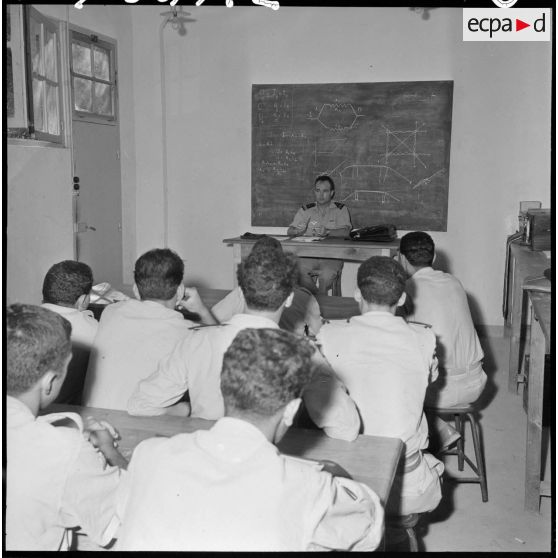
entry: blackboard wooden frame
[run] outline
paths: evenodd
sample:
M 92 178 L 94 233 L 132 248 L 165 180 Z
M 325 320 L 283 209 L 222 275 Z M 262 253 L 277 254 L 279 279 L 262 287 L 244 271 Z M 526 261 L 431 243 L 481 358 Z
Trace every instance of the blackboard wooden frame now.
M 449 178 L 453 81 L 425 81 L 417 82 L 338 83 L 316 84 L 253 84 L 252 89 L 252 226 L 288 226 L 300 205 L 314 200 L 312 191 L 315 177 L 321 174 L 329 174 L 337 184 L 335 200 L 346 204 L 350 211 L 354 228 L 389 222 L 404 230 L 446 231 Z

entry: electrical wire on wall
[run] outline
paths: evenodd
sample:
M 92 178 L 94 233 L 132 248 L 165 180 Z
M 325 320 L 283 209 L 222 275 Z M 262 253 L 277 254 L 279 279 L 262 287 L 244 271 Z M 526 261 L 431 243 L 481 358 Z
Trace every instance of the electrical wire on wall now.
M 166 104 L 165 52 L 164 45 L 164 28 L 170 23 L 171 28 L 177 31 L 180 36 L 186 36 L 186 32 L 185 22 L 192 22 L 197 20 L 187 17 L 192 14 L 184 11 L 182 7 L 179 8 L 173 7 L 170 11 L 161 13 L 164 19 L 159 28 L 160 50 L 161 90 L 161 99 L 162 143 L 163 187 L 163 209 L 164 231 L 164 247 L 168 247 L 168 236 L 169 230 L 168 215 L 169 211 L 168 202 L 168 158 L 167 147 Z

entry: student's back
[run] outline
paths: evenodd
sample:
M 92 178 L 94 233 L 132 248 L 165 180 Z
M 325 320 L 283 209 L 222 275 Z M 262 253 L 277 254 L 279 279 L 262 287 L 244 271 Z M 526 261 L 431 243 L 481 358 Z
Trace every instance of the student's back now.
M 132 455 L 127 483 L 123 485 L 119 513 L 123 520 L 116 550 L 187 551 L 249 551 L 372 550 L 378 546 L 383 532 L 383 511 L 378 497 L 371 489 L 355 481 L 334 477 L 316 464 L 281 455 L 273 444 L 280 440 L 291 424 L 300 404 L 300 394 L 311 376 L 310 360 L 314 349 L 306 340 L 275 328 L 261 329 L 240 330 L 224 355 L 221 382 L 228 416 L 220 419 L 210 430 L 178 435 L 166 440 L 152 439 L 141 442 Z
M 131 299 L 109 305 L 102 313 L 89 362 L 83 396 L 83 404 L 87 406 L 125 410 L 127 402 L 137 383 L 156 369 L 159 361 L 170 353 L 175 345 L 188 333 L 188 328 L 196 324 L 184 319 L 181 313 L 167 308 L 156 302 Z

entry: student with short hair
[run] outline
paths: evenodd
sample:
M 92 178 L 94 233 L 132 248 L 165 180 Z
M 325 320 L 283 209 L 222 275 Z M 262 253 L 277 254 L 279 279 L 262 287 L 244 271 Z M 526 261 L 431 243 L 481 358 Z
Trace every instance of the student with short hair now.
M 278 326 L 285 330 L 304 335 L 315 336 L 319 330 L 322 324 L 321 312 L 318 302 L 311 292 L 298 284 L 300 275 L 298 267 L 299 261 L 295 254 L 286 252 L 288 258 L 292 258 L 292 264 L 296 269 L 296 283 L 293 290 L 294 295 L 291 305 L 284 308 Z M 236 314 L 244 313 L 246 306 L 242 290 L 239 285 L 212 307 L 212 313 L 221 323 L 226 322 Z M 276 239 L 270 236 L 265 236 L 257 241 L 254 245 L 251 252 L 262 250 L 273 250 L 283 254 L 281 243 Z
M 14 304 L 6 310 L 6 369 L 4 378 L 7 391 L 6 406 L 6 440 L 7 458 L 6 481 L 6 549 L 10 551 L 57 550 L 68 550 L 71 545 L 72 529 L 79 526 L 99 545 L 107 545 L 114 537 L 119 526 L 115 498 L 121 475 L 119 467 L 126 468 L 127 462 L 115 448 L 112 434 L 94 421 L 89 425 L 95 432 L 86 432 L 99 451 L 85 439 L 82 421 L 78 414 L 60 413 L 38 416 L 40 412 L 54 401 L 63 382 L 71 353 L 70 335 L 71 325 L 66 319 L 47 309 L 32 305 Z M 54 426 L 62 419 L 72 426 Z
M 400 242 L 400 260 L 403 267 L 410 276 L 406 283 L 406 290 L 412 300 L 408 307 L 408 319 L 429 324 L 437 337 L 439 366 L 440 374 L 438 380 L 429 386 L 426 393 L 426 405 L 437 407 L 449 407 L 473 403 L 481 394 L 488 378 L 482 367 L 484 354 L 472 320 L 465 290 L 459 280 L 450 274 L 431 268 L 435 258 L 435 244 L 429 234 L 417 231 L 404 235 Z
M 295 281 L 296 267 L 289 256 L 274 249 L 261 249 L 256 246 L 238 268 L 238 279 L 246 305 L 245 311 L 232 317 L 227 323 L 213 327 L 203 327 L 192 329 L 176 346 L 170 355 L 162 360 L 150 376 L 139 382 L 128 402 L 128 412 L 133 415 L 182 414 L 212 420 L 220 419 L 224 414 L 224 403 L 220 388 L 220 377 L 223 355 L 237 332 L 245 328 L 277 328 L 283 309 L 291 304 Z M 317 349 L 312 363 L 315 371 L 313 379 L 305 391 L 304 398 L 307 411 L 314 423 L 332 437 L 353 440 L 358 436 L 360 421 L 355 405 Z M 187 391 L 189 395 L 191 408 L 176 404 Z
M 45 275 L 42 288 L 43 302 L 42 306 L 63 316 L 72 324 L 72 341 L 80 343 L 86 346 L 91 346 L 98 328 L 98 323 L 93 316 L 92 312 L 87 310 L 89 305 L 90 293 L 93 283 L 93 274 L 91 268 L 86 263 L 70 260 L 65 260 L 53 265 Z
M 122 518 L 122 528 L 116 548 L 122 550 L 175 551 L 254 551 L 373 550 L 379 545 L 383 531 L 383 510 L 377 495 L 363 484 L 325 472 L 318 463 L 281 455 L 275 446 L 288 430 L 299 407 L 304 386 L 311 379 L 311 359 L 315 349 L 306 339 L 276 328 L 247 328 L 238 332 L 224 355 L 220 382 L 227 412 L 210 429 L 174 436 L 169 439 L 152 438 L 141 443 L 135 450 L 130 464 L 128 482 L 122 486 L 120 512 Z
M 168 355 L 176 343 L 188 333 L 188 329 L 196 324 L 185 319 L 175 307 L 179 305 L 200 315 L 202 323 L 215 323 L 215 319 L 202 302 L 196 288 L 187 288 L 183 285 L 184 265 L 177 253 L 169 249 L 153 249 L 142 255 L 136 262 L 134 272 L 134 291 L 138 299 L 131 299 L 108 305 L 102 314 L 87 372 L 83 402 L 87 406 L 126 410 L 127 402 L 137 383 L 155 370 L 160 359 Z
M 428 447 L 428 427 L 423 411 L 425 392 L 430 379 L 436 378 L 435 337 L 429 327 L 406 323 L 403 318 L 395 316 L 396 308 L 405 302 L 405 274 L 400 265 L 389 258 L 379 256 L 370 258 L 361 264 L 357 273 L 357 288 L 354 295 L 362 314 L 345 321 L 332 321 L 321 328 L 318 340 L 326 357 L 356 403 L 362 419 L 364 434 L 401 438 L 405 445 L 404 469 L 396 475 L 387 510 L 392 516 L 431 511 L 437 506 L 441 498 L 440 477 L 443 471 L 443 464 L 424 450 Z

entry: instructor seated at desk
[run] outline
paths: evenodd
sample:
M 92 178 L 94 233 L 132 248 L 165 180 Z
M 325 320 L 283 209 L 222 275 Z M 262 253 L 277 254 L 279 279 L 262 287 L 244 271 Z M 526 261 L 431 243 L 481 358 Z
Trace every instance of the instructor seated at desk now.
M 314 191 L 316 202 L 304 205 L 299 209 L 287 231 L 287 235 L 291 237 L 300 236 L 346 237 L 352 227 L 348 209 L 344 204 L 332 201 L 335 193 L 335 186 L 331 177 L 327 175 L 321 175 L 316 178 Z M 300 257 L 300 284 L 314 294 L 326 294 L 332 287 L 335 277 L 340 274 L 343 266 L 343 261 L 334 259 L 324 259 Z M 318 286 L 314 281 L 315 276 L 318 280 Z

